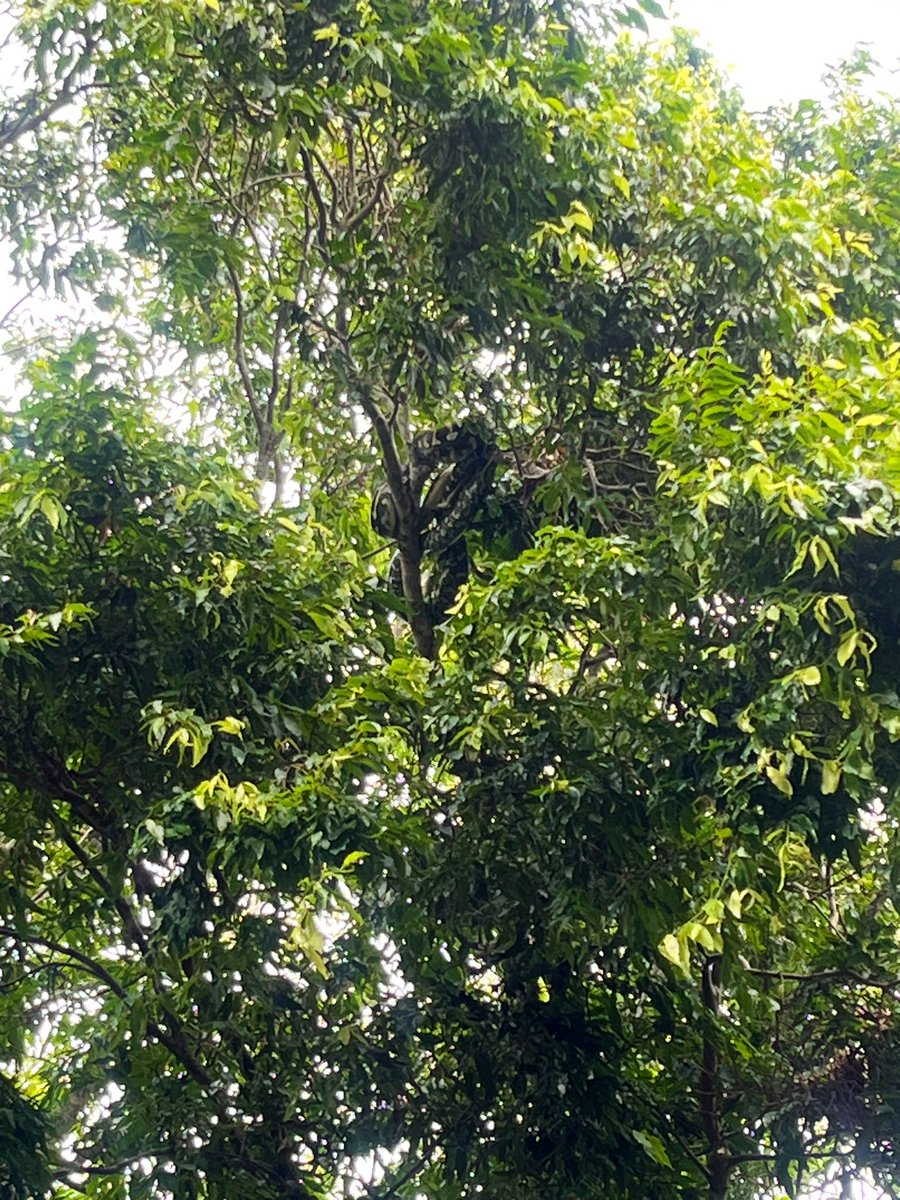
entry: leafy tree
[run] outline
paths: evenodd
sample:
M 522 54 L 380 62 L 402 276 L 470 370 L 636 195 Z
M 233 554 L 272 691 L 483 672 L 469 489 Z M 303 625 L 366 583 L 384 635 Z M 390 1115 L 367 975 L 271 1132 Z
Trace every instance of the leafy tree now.
M 758 1197 L 845 1188 L 859 1175 L 890 1196 L 900 1188 L 900 944 L 896 903 L 900 512 L 897 108 L 866 96 L 864 54 L 833 77 L 830 101 L 752 117 L 683 32 L 658 49 L 624 30 L 659 12 L 653 1 L 583 13 L 555 0 L 318 0 L 63 3 L 17 13 L 28 71 L 5 98 L 0 219 L 21 282 L 82 306 L 47 332 L 7 319 L 22 386 L 0 429 L 0 1194 L 7 1196 L 278 1198 Z

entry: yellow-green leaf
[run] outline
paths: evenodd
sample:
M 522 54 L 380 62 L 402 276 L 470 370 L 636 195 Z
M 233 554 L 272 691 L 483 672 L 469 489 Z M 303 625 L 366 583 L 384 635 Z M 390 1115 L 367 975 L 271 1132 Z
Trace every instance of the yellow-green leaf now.
M 821 571 L 827 563 L 837 578 L 840 574 L 838 564 L 830 544 L 822 537 L 817 535 L 809 540 L 808 547 L 810 556 L 813 561 L 817 573 Z
M 672 1164 L 664 1145 L 656 1135 L 643 1131 L 634 1130 L 632 1132 L 635 1140 L 653 1161 L 660 1165 L 671 1168 Z
M 232 716 L 228 716 L 212 723 L 223 733 L 233 735 L 240 735 L 244 727 L 244 721 Z
M 276 522 L 288 531 L 299 535 L 302 532 L 300 528 L 293 520 L 286 516 L 276 516 Z
M 243 565 L 239 560 L 229 559 L 224 562 L 222 569 L 222 573 L 227 585 L 231 585 L 241 569 Z
M 566 219 L 567 224 L 571 227 L 579 227 L 584 229 L 590 234 L 593 230 L 593 222 L 591 217 L 584 205 L 577 201 L 573 201 Z
M 193 730 L 190 735 L 192 755 L 192 765 L 196 767 L 206 754 L 208 747 L 208 743 L 201 733 Z
M 743 890 L 733 889 L 729 894 L 725 901 L 725 906 L 727 910 L 736 920 L 740 920 L 742 911 Z
M 699 945 L 710 953 L 715 953 L 721 948 L 713 930 L 699 922 L 689 922 L 685 927 L 685 933 L 688 938 Z
M 777 767 L 768 763 L 765 767 L 765 773 L 774 786 L 783 794 L 789 797 L 793 795 L 793 787 L 786 773 Z
M 837 660 L 839 665 L 844 666 L 851 659 L 859 645 L 860 633 L 855 629 L 848 632 L 841 641 L 836 654 Z
M 883 424 L 890 419 L 886 414 L 869 413 L 861 417 L 856 423 L 857 427 L 871 427 Z
M 674 934 L 666 934 L 657 947 L 660 953 L 687 977 L 690 973 L 690 962 L 688 946 L 685 938 L 679 937 Z
M 49 523 L 54 532 L 58 529 L 62 518 L 65 514 L 56 498 L 49 494 L 45 494 L 41 497 L 40 504 L 40 510 Z
M 165 829 L 160 823 L 151 818 L 147 818 L 144 823 L 148 831 L 154 839 L 159 845 L 163 845 L 165 841 Z
M 835 793 L 839 785 L 842 771 L 841 765 L 836 760 L 827 760 L 822 763 L 822 779 L 821 790 L 822 794 L 827 795 Z
M 322 953 L 324 946 L 324 937 L 316 925 L 313 912 L 309 908 L 305 908 L 298 915 L 297 922 L 289 938 L 289 944 L 299 949 L 315 968 L 318 973 L 325 978 L 330 974 Z
M 748 734 L 752 734 L 756 728 L 750 716 L 749 710 L 743 710 L 738 716 L 736 722 L 738 728 L 743 732 Z
M 803 543 L 798 547 L 791 567 L 787 573 L 786 578 L 789 578 L 801 569 L 804 563 L 810 548 L 810 542 L 808 541 Z

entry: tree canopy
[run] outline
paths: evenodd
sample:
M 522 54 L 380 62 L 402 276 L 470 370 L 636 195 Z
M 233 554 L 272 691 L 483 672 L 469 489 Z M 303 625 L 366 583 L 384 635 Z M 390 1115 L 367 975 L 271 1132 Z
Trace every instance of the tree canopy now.
M 900 116 L 896 102 L 870 94 L 863 52 L 831 75 L 829 99 L 755 114 L 683 31 L 657 46 L 641 33 L 655 0 L 582 8 L 555 0 L 52 0 L 17 5 L 11 45 L 23 64 L 2 94 L 0 224 L 21 289 L 59 305 L 53 323 L 6 313 L 6 354 L 20 374 L 0 411 L 0 1197 L 114 1200 L 463 1200 L 736 1200 L 803 1195 L 900 1194 L 900 694 Z

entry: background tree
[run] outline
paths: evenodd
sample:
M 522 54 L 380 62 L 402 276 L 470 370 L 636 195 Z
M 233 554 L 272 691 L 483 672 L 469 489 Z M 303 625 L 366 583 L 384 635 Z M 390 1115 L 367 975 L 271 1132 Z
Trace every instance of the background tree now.
M 79 299 L 91 318 L 37 334 L 9 327 L 24 386 L 3 420 L 0 501 L 0 1031 L 0 1184 L 9 1196 L 225 1197 L 752 1197 L 827 1188 L 860 1174 L 894 1196 L 900 1077 L 897 937 L 898 379 L 896 106 L 865 97 L 863 55 L 834 77 L 830 103 L 753 118 L 684 36 L 657 50 L 620 33 L 656 4 L 585 14 L 556 3 L 179 3 L 25 8 L 16 29 L 31 64 L 0 125 L 7 162 L 0 214 L 23 284 Z

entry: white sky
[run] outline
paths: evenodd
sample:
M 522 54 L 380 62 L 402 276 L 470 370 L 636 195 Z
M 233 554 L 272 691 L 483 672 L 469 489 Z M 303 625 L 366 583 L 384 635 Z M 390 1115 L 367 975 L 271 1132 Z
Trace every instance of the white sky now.
M 883 67 L 893 72 L 879 79 L 879 86 L 897 96 L 900 92 L 900 0 L 705 0 L 669 0 L 664 5 L 675 18 L 675 23 L 698 31 L 700 43 L 711 49 L 719 65 L 729 69 L 750 108 L 761 109 L 775 103 L 822 95 L 820 78 L 827 67 L 849 57 L 856 43 L 864 42 Z M 655 32 L 663 23 L 654 23 Z

